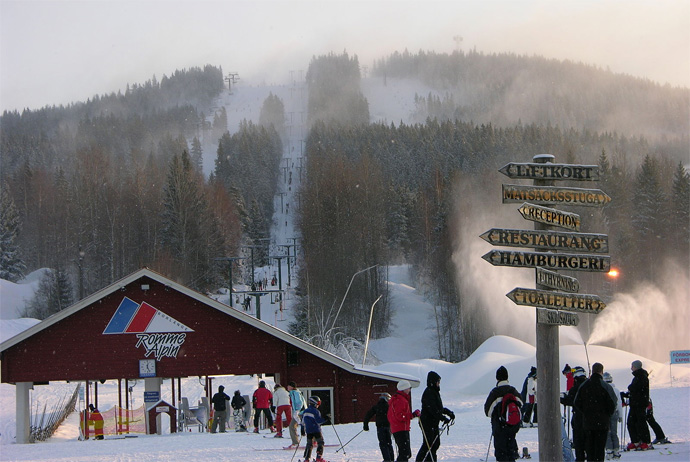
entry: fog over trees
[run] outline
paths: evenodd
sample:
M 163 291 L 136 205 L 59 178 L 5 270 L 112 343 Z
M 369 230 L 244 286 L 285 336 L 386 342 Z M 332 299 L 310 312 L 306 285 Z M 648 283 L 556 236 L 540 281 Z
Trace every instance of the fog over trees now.
M 354 272 L 376 266 L 355 279 L 337 321 L 340 331 L 355 339 L 364 339 L 366 326 L 361 321 L 379 295 L 372 333 L 375 338 L 388 334 L 392 307 L 386 289 L 386 265 L 410 263 L 418 286 L 436 307 L 438 358 L 456 362 L 466 357 L 494 331 L 482 301 L 461 279 L 453 254 L 477 236 L 461 232 L 478 207 L 498 202 L 496 170 L 510 161 L 528 162 L 537 153 L 552 153 L 560 163 L 599 164 L 601 180 L 586 187 L 602 188 L 614 200 L 601 210 L 572 210 L 585 216 L 583 231 L 610 235 L 610 253 L 623 274 L 618 291 L 663 277 L 662 267 L 671 260 L 686 272 L 690 261 L 690 176 L 687 171 L 690 139 L 690 90 L 657 84 L 581 64 L 507 54 L 402 52 L 378 59 L 371 72 L 376 79 L 409 79 L 432 91 L 405 95 L 413 104 L 412 122 L 371 123 L 369 103 L 362 92 L 359 58 L 344 53 L 313 57 L 306 73 L 309 130 L 305 137 L 306 170 L 296 214 L 301 241 L 299 284 L 302 293 L 292 333 L 307 338 L 330 327 L 329 311 L 340 302 Z M 145 265 L 200 292 L 227 286 L 227 270 L 213 258 L 237 254 L 239 247 L 257 243 L 269 235 L 287 122 L 283 101 L 272 93 L 262 103 L 258 121 L 244 120 L 236 131 L 229 133 L 226 109 L 213 107 L 223 88 L 223 70 L 210 65 L 181 71 L 126 88 L 125 93 L 105 95 L 64 107 L 4 112 L 0 119 L 1 180 L 0 209 L 0 276 L 13 282 L 39 267 L 52 268 L 40 286 L 44 310 L 33 310 L 31 316 L 44 317 L 61 309 L 84 293 L 89 294 Z M 217 140 L 213 174 L 203 177 L 203 137 Z M 602 279 L 586 279 L 582 293 L 605 293 L 608 289 Z

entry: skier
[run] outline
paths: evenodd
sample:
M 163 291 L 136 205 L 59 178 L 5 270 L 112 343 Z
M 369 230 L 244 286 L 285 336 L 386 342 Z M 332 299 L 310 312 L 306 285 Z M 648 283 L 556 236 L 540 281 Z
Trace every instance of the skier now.
M 583 417 L 577 408 L 573 407 L 571 422 L 573 440 L 573 444 L 575 451 L 575 461 L 582 462 L 586 460 L 585 443 L 585 437 L 583 425 Z M 573 370 L 574 382 L 573 386 L 567 393 L 563 393 L 560 399 L 561 404 L 572 407 L 577 393 L 581 385 L 585 382 L 586 378 L 584 368 L 577 366 Z
M 104 440 L 104 420 L 101 413 L 93 404 L 89 404 L 90 414 L 89 419 L 93 425 L 94 430 L 95 440 Z M 86 433 L 88 436 L 88 431 Z
M 213 405 L 214 411 L 213 421 L 211 429 L 211 433 L 215 433 L 219 423 L 220 423 L 220 432 L 225 433 L 226 431 L 225 426 L 227 418 L 227 401 L 231 399 L 224 391 L 224 385 L 219 385 L 217 394 L 214 394 L 211 400 Z
M 279 384 L 275 384 L 274 391 L 274 405 L 276 409 L 276 424 L 277 430 L 274 437 L 279 438 L 283 438 L 282 429 L 283 431 L 283 415 L 285 416 L 286 424 L 289 428 L 291 421 L 291 407 L 290 398 L 286 389 Z
M 515 425 L 507 425 L 501 421 L 501 417 L 503 409 L 503 400 L 506 395 L 510 394 L 514 395 L 519 407 L 523 404 L 517 389 L 510 385 L 508 379 L 508 371 L 504 366 L 500 366 L 496 372 L 497 385 L 490 392 L 485 402 L 484 407 L 485 414 L 491 418 L 491 422 L 492 434 L 494 442 L 494 454 L 497 461 L 507 461 L 514 462 L 516 458 L 519 458 L 518 446 L 515 438 L 520 427 L 519 422 Z
M 321 404 L 321 399 L 317 396 L 313 396 L 309 398 L 309 406 L 304 412 L 302 416 L 303 420 L 303 430 L 306 434 L 307 439 L 305 444 L 304 457 L 304 462 L 309 462 L 310 459 L 314 440 L 317 443 L 316 458 L 313 462 L 326 462 L 322 457 L 324 449 L 324 441 L 321 430 L 321 425 L 325 422 L 318 408 Z
M 455 419 L 455 414 L 447 408 L 444 408 L 440 394 L 440 386 L 441 376 L 434 371 L 430 371 L 427 376 L 427 387 L 423 393 L 422 398 L 422 407 L 419 421 L 421 426 L 423 439 L 422 444 L 416 456 L 416 461 L 438 461 L 436 453 L 440 445 L 440 440 L 439 421 L 447 424 Z
M 534 427 L 534 423 L 537 423 L 537 405 L 536 401 L 537 385 L 537 369 L 533 365 L 526 379 L 525 391 L 522 397 L 525 404 L 523 410 L 523 423 L 528 424 L 532 427 Z
M 412 455 L 410 444 L 410 423 L 411 419 L 420 415 L 420 410 L 411 411 L 411 385 L 409 381 L 405 380 L 400 380 L 397 385 L 397 392 L 391 398 L 389 402 L 388 417 L 392 433 L 398 449 L 398 455 L 397 462 L 407 462 Z
M 388 393 L 382 393 L 378 401 L 364 416 L 363 427 L 363 431 L 369 431 L 369 421 L 374 415 L 377 429 L 377 437 L 384 462 L 392 462 L 395 458 L 392 442 L 390 425 L 387 414 L 389 406 L 388 402 L 392 396 Z
M 297 432 L 297 429 L 301 421 L 301 413 L 306 407 L 305 399 L 300 391 L 297 387 L 295 382 L 291 381 L 288 385 L 288 389 L 292 408 L 292 417 L 289 427 L 292 444 L 289 446 L 293 448 L 299 446 L 299 440 Z
M 610 418 L 610 422 L 606 445 L 606 460 L 621 458 L 620 449 L 620 442 L 618 434 L 618 424 L 622 422 L 623 418 L 623 413 L 622 402 L 619 389 L 614 385 L 612 377 L 608 371 L 603 374 L 604 382 L 610 385 L 616 398 L 616 410 Z
M 231 406 L 233 410 L 234 423 L 236 432 L 246 432 L 247 429 L 245 425 L 244 412 L 244 406 L 246 405 L 246 401 L 241 395 L 240 390 L 235 390 L 233 397 L 231 401 Z
M 574 383 L 573 371 L 572 370 L 570 366 L 566 363 L 562 372 L 566 379 L 566 391 L 569 391 L 572 387 Z
M 252 404 L 255 411 L 254 416 L 254 433 L 259 433 L 259 422 L 261 413 L 263 412 L 268 422 L 271 432 L 274 432 L 273 423 L 273 419 L 270 410 L 270 406 L 272 405 L 273 395 L 265 386 L 265 381 L 261 380 L 259 383 L 259 388 L 253 393 Z
M 647 371 L 642 368 L 642 361 L 636 360 L 631 363 L 631 368 L 633 379 L 631 383 L 628 387 L 628 393 L 622 395 L 629 398 L 629 411 L 627 425 L 631 441 L 627 446 L 627 450 L 642 450 L 653 449 L 647 424 L 646 415 L 646 410 L 649 404 L 649 383 Z
M 583 414 L 583 427 L 585 432 L 586 456 L 588 461 L 603 461 L 605 456 L 605 449 L 611 417 L 616 409 L 616 403 L 612 388 L 603 381 L 603 365 L 597 362 L 592 365 L 592 375 L 580 386 L 572 406 Z

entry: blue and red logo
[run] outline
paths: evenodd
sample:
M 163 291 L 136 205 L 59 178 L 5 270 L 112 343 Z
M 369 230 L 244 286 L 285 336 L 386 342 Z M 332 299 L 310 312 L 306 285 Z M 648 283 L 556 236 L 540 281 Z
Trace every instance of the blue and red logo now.
M 186 338 L 186 332 L 195 332 L 190 328 L 145 302 L 139 304 L 125 296 L 102 334 L 136 334 L 137 340 L 136 348 L 143 345 L 146 351 L 146 358 L 152 354 L 158 359 L 165 357 L 176 357 Z

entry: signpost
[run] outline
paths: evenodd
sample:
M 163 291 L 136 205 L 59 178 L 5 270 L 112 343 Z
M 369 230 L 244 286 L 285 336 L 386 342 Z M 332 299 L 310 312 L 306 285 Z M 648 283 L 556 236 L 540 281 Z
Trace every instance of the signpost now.
M 577 326 L 579 323 L 579 318 L 577 314 L 560 311 L 541 309 L 537 309 L 537 322 L 543 324 L 554 325 Z
M 599 167 L 596 165 L 581 165 L 542 163 L 508 163 L 498 171 L 513 179 L 530 179 L 553 180 L 563 180 L 594 181 L 599 180 Z
M 509 203 L 532 202 L 539 204 L 557 204 L 577 206 L 599 207 L 605 205 L 611 201 L 610 196 L 598 189 L 569 188 L 565 187 L 538 186 L 510 185 L 503 184 L 502 189 L 503 203 Z
M 576 294 L 556 292 L 552 291 L 522 288 L 517 287 L 505 295 L 518 305 L 558 309 L 570 312 L 579 312 L 591 314 L 596 314 L 605 308 L 606 304 L 596 295 Z
M 546 225 L 555 226 L 576 231 L 580 231 L 580 216 L 574 213 L 566 212 L 551 208 L 528 203 L 524 203 L 518 210 L 525 219 Z
M 580 215 L 548 207 L 543 205 L 562 205 L 596 207 L 607 205 L 612 199 L 601 190 L 554 186 L 555 180 L 596 181 L 600 178 L 598 165 L 584 165 L 554 164 L 554 156 L 547 154 L 534 155 L 533 163 L 508 163 L 498 171 L 513 179 L 534 179 L 533 185 L 502 185 L 502 203 L 523 203 L 518 210 L 525 219 L 534 222 L 534 230 L 492 228 L 479 237 L 494 246 L 519 247 L 535 249 L 535 251 L 492 250 L 481 257 L 493 265 L 536 269 L 536 289 L 516 288 L 506 295 L 516 304 L 537 307 L 536 337 L 537 341 L 536 357 L 540 380 L 537 400 L 540 406 L 539 445 L 540 461 L 562 461 L 561 442 L 561 423 L 559 398 L 559 379 L 560 375 L 558 326 L 578 326 L 579 320 L 577 312 L 596 314 L 605 308 L 605 303 L 596 295 L 578 294 L 580 287 L 578 279 L 557 273 L 551 270 L 569 270 L 595 272 L 609 272 L 611 265 L 608 251 L 608 236 L 600 234 L 579 233 L 581 225 Z M 573 232 L 555 232 L 552 227 L 563 228 Z
M 520 247 L 535 248 L 547 250 L 573 251 L 577 251 L 601 253 L 608 253 L 608 236 L 601 234 L 594 234 L 548 231 L 492 228 L 479 236 L 486 241 L 495 246 Z
M 554 270 L 589 271 L 590 272 L 608 272 L 610 269 L 610 256 L 594 255 L 536 252 L 513 251 L 501 250 L 492 250 L 481 257 L 495 266 L 506 266 L 528 268 L 534 268 L 541 267 Z
M 575 293 L 579 292 L 580 287 L 579 282 L 576 278 L 563 275 L 545 269 L 541 267 L 536 267 L 536 284 L 550 288 L 567 292 Z

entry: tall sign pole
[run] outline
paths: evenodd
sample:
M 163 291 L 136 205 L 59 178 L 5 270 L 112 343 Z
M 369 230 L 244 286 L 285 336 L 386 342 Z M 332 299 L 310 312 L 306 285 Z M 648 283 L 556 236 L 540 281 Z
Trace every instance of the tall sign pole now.
M 537 390 L 537 401 L 539 408 L 539 421 L 538 436 L 540 461 L 562 461 L 562 444 L 560 404 L 559 399 L 559 325 L 540 323 L 537 319 L 536 324 L 536 358 L 539 383 Z M 533 162 L 539 164 L 554 163 L 555 156 L 548 154 L 534 155 Z M 553 186 L 554 180 L 534 179 L 534 186 Z M 536 221 L 534 225 L 535 230 L 548 230 L 549 226 Z M 549 290 L 550 288 L 537 282 L 536 286 L 537 290 Z
M 513 179 L 532 179 L 534 185 L 502 185 L 502 203 L 521 203 L 518 212 L 527 220 L 535 222 L 533 230 L 491 228 L 479 237 L 494 246 L 533 248 L 533 251 L 491 250 L 481 258 L 495 266 L 509 266 L 519 268 L 534 268 L 536 272 L 536 289 L 518 287 L 505 295 L 517 305 L 536 307 L 536 358 L 539 381 L 537 400 L 539 407 L 539 461 L 562 461 L 561 421 L 559 398 L 559 326 L 577 326 L 579 322 L 577 312 L 597 314 L 607 306 L 597 295 L 579 294 L 580 285 L 576 278 L 560 274 L 558 270 L 596 272 L 608 272 L 611 266 L 608 251 L 608 235 L 581 233 L 580 215 L 550 207 L 554 205 L 600 207 L 609 203 L 612 199 L 601 190 L 554 186 L 555 181 L 595 181 L 599 179 L 598 165 L 555 164 L 553 154 L 541 154 L 533 157 L 533 163 L 509 163 L 498 171 Z M 567 233 L 554 228 L 567 229 Z

